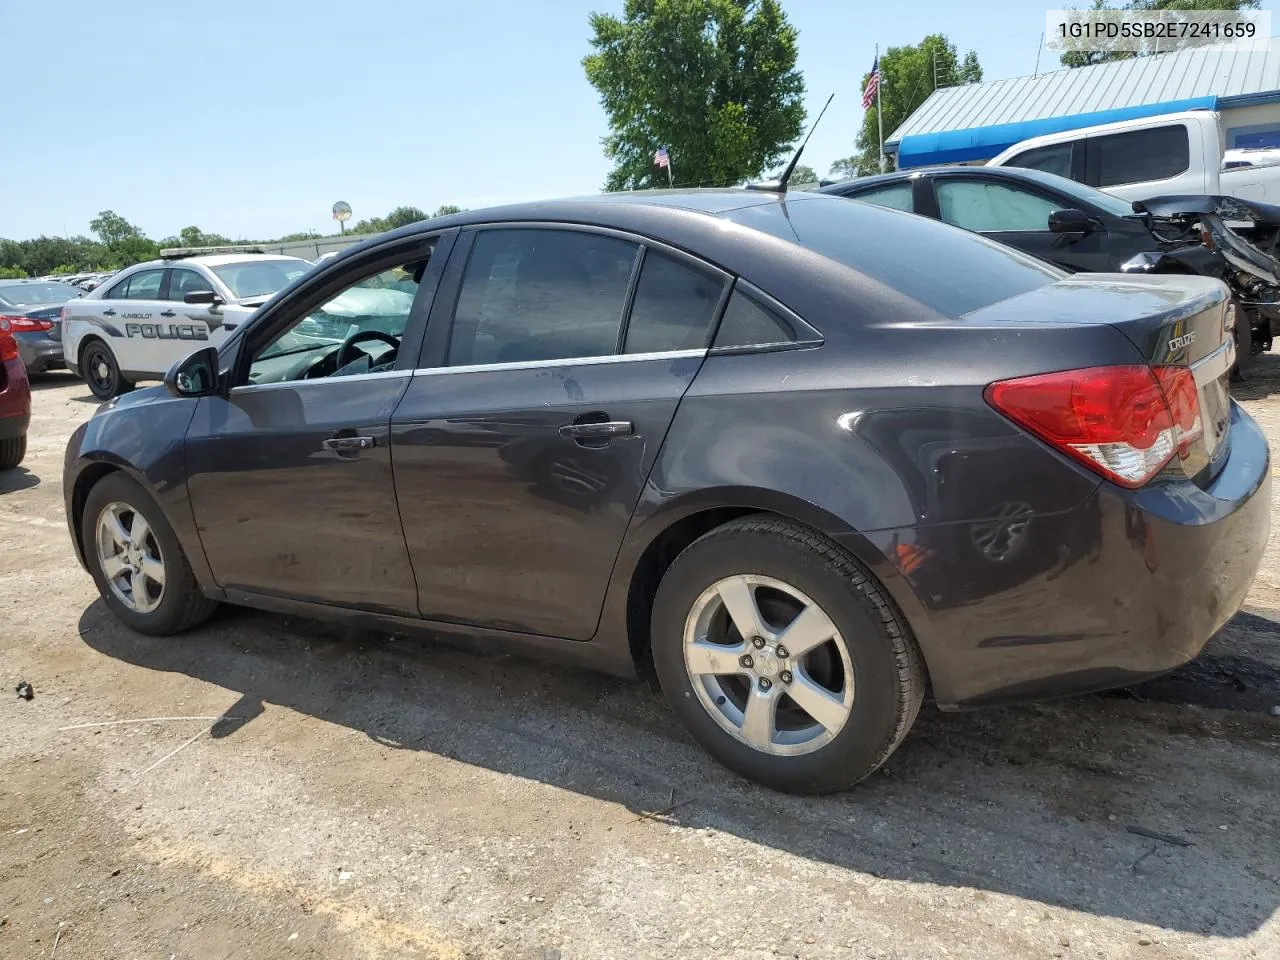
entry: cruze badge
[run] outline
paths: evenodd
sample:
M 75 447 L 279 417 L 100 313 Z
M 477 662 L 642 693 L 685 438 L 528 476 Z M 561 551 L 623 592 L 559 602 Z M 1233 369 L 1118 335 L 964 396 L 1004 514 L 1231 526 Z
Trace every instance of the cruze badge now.
M 1175 351 L 1189 345 L 1195 341 L 1196 336 L 1195 331 L 1173 338 L 1168 341 L 1168 347 L 1170 351 Z

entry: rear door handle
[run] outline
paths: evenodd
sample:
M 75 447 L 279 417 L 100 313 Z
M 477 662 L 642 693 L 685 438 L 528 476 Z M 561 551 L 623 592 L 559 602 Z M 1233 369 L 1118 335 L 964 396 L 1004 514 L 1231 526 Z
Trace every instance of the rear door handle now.
M 106 316 L 116 316 L 116 311 L 111 308 L 106 309 L 102 313 Z
M 586 439 L 606 439 L 619 436 L 627 436 L 632 434 L 635 426 L 629 421 L 606 421 L 599 422 L 570 423 L 560 427 L 559 431 L 562 436 L 569 437 L 579 440 Z
M 172 317 L 177 316 L 175 312 L 171 310 L 167 310 L 160 313 L 159 315 L 163 317 Z
M 370 436 L 341 436 L 326 439 L 321 443 L 325 449 L 343 452 L 374 448 L 375 444 L 375 438 Z

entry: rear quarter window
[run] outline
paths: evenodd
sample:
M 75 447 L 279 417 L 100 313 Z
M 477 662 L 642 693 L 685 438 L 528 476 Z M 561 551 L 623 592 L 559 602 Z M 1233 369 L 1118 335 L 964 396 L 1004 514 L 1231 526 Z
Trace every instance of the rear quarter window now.
M 1166 179 L 1180 175 L 1189 169 L 1190 163 L 1188 130 L 1183 124 L 1171 125 L 1089 138 L 1089 146 L 1096 154 L 1098 186 L 1102 187 Z
M 1054 282 L 1067 275 L 1056 268 L 1006 246 L 937 221 L 868 204 L 851 203 L 841 198 L 810 197 L 779 203 L 747 207 L 727 212 L 725 218 L 815 251 L 949 317 L 956 317 Z

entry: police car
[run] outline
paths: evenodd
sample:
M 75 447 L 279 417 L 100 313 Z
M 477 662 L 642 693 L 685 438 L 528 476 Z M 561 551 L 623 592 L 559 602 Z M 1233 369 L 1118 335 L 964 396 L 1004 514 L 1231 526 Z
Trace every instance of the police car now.
M 261 254 L 250 247 L 163 249 L 161 259 L 129 267 L 81 298 L 68 302 L 62 310 L 62 334 L 65 362 L 72 372 L 84 379 L 95 396 L 104 400 L 133 389 L 137 380 L 161 379 L 170 366 L 199 347 L 220 344 L 266 300 L 314 267 L 309 261 L 293 257 Z

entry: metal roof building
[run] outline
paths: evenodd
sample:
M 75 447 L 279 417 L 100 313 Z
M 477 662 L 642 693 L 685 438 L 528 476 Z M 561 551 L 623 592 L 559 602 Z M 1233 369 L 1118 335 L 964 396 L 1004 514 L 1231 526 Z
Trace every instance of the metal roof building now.
M 1228 147 L 1280 145 L 1280 38 L 1273 38 L 1265 51 L 1221 47 L 1205 47 L 1037 75 L 937 89 L 885 142 L 885 153 L 896 156 L 899 168 L 935 163 L 953 163 L 989 159 L 1015 143 L 1036 136 L 1101 124 L 1192 109 L 1223 110 Z

